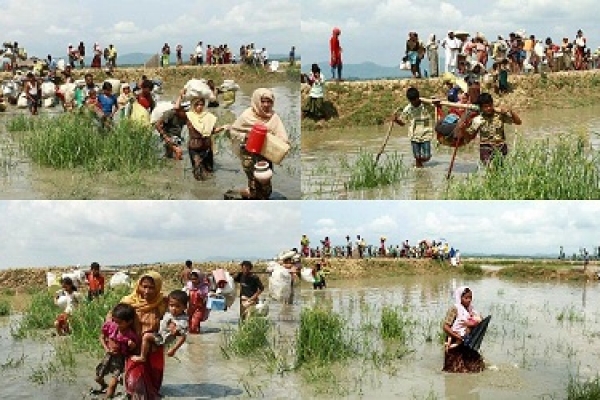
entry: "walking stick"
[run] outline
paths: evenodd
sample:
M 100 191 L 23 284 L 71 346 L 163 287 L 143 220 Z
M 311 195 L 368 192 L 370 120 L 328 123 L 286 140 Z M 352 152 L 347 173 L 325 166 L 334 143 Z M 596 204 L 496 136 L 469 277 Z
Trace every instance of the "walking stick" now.
M 448 180 L 450 179 L 454 163 L 457 152 L 459 145 L 460 139 L 456 139 L 454 148 L 453 153 L 449 167 L 446 178 Z
M 469 116 L 470 108 L 468 108 L 459 120 L 457 125 L 454 130 L 453 135 L 455 138 L 455 144 L 452 157 L 447 174 L 446 179 L 449 180 L 451 176 L 452 171 L 460 141 L 460 137 L 457 137 L 457 133 L 463 128 L 463 125 Z
M 376 157 L 375 161 L 375 165 L 377 165 L 378 161 L 383 153 L 384 150 L 390 137 L 393 126 L 395 121 L 393 119 L 390 123 L 385 139 Z M 396 115 L 399 110 L 399 108 L 394 112 L 394 116 Z

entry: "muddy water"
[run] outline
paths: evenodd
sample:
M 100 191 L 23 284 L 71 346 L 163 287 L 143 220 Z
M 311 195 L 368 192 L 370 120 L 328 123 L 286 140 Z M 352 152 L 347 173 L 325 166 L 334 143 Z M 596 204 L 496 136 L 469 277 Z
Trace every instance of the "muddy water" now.
M 396 374 L 362 372 L 358 369 L 353 372 L 363 383 L 361 388 L 366 398 L 391 398 L 488 399 L 505 399 L 544 398 L 564 399 L 570 371 L 586 378 L 595 376 L 600 338 L 600 314 L 597 306 L 600 296 L 597 282 L 575 285 L 556 283 L 522 283 L 488 278 L 477 280 L 468 280 L 433 277 L 405 278 L 365 281 L 359 283 L 333 282 L 325 293 L 315 293 L 313 299 L 306 302 L 330 302 L 337 311 L 348 316 L 356 324 L 368 317 L 365 308 L 387 305 L 408 306 L 411 316 L 418 321 L 409 347 L 415 352 L 396 362 Z M 481 347 L 488 369 L 480 374 L 450 374 L 441 372 L 443 361 L 443 351 L 437 337 L 441 323 L 449 306 L 453 289 L 464 284 L 470 286 L 474 293 L 473 305 L 484 315 L 492 315 L 490 326 Z M 561 313 L 577 317 L 571 318 L 558 319 Z M 432 335 L 434 342 L 426 342 L 425 335 Z M 378 312 L 374 310 L 372 317 L 377 322 Z
M 426 276 L 353 281 L 330 281 L 326 290 L 315 292 L 305 286 L 293 306 L 270 305 L 270 319 L 274 321 L 281 336 L 290 338 L 298 325 L 298 314 L 301 307 L 308 307 L 316 303 L 330 304 L 333 310 L 346 316 L 352 326 L 357 327 L 368 320 L 377 324 L 382 305 L 406 307 L 417 322 L 408 344 L 412 352 L 400 359 L 392 359 L 390 368 L 384 370 L 373 368 L 368 361 L 352 362 L 342 368 L 332 367 L 332 371 L 341 378 L 325 389 L 306 382 L 299 374 L 288 372 L 281 375 L 270 373 L 258 362 L 242 362 L 237 359 L 226 360 L 220 350 L 223 340 L 223 331 L 237 324 L 238 305 L 226 312 L 214 313 L 202 327 L 202 334 L 194 336 L 177 353 L 178 359 L 168 359 L 162 392 L 167 399 L 230 398 L 258 397 L 284 399 L 376 398 L 381 399 L 415 398 L 459 399 L 464 400 L 544 398 L 565 399 L 569 373 L 579 373 L 582 378 L 595 377 L 600 341 L 600 313 L 597 307 L 600 299 L 597 282 L 582 284 L 515 282 L 489 278 L 471 280 Z M 5 384 L 0 390 L 7 398 L 81 399 L 92 384 L 93 368 L 97 360 L 80 359 L 74 381 L 68 384 L 53 383 L 42 385 L 31 384 L 27 380 L 36 364 L 48 358 L 50 346 L 37 342 L 13 342 L 10 338 L 5 319 L 0 319 L 0 363 Z M 478 374 L 449 374 L 441 372 L 443 353 L 437 338 L 441 322 L 449 305 L 453 289 L 465 284 L 473 288 L 475 308 L 484 315 L 492 315 L 490 326 L 481 347 L 488 369 Z M 23 365 L 16 367 L 6 366 L 10 359 L 18 358 L 26 354 Z M 427 336 L 433 337 L 433 342 L 425 340 Z M 378 340 L 374 331 L 373 340 Z
M 97 176 L 78 171 L 60 170 L 35 166 L 19 151 L 18 144 L 11 140 L 5 129 L 5 122 L 12 114 L 25 112 L 11 107 L 6 113 L 0 113 L 0 198 L 5 199 L 223 199 L 223 193 L 230 189 L 246 187 L 247 182 L 238 158 L 233 155 L 229 141 L 222 137 L 217 140 L 218 153 L 215 157 L 216 172 L 213 178 L 203 182 L 196 181 L 192 176 L 190 162 L 185 149 L 183 161 L 177 162 L 170 160 L 160 172 L 140 173 L 133 176 L 127 176 L 110 173 Z M 281 83 L 270 86 L 276 95 L 275 109 L 282 119 L 291 138 L 292 150 L 281 166 L 276 166 L 273 179 L 274 198 L 300 199 L 301 195 L 300 186 L 300 168 L 299 85 L 295 83 Z M 242 84 L 234 105 L 228 109 L 220 108 L 211 110 L 219 117 L 218 125 L 232 122 L 249 104 L 252 91 L 262 85 L 246 85 Z M 167 87 L 160 99 L 165 100 L 174 99 L 179 91 L 178 86 Z M 56 109 L 43 109 L 43 113 L 56 113 Z
M 161 391 L 164 399 L 246 398 L 253 397 L 278 398 L 300 398 L 302 391 L 300 378 L 295 376 L 272 374 L 257 362 L 249 361 L 242 362 L 238 359 L 226 360 L 221 350 L 224 340 L 225 332 L 238 327 L 239 304 L 235 304 L 232 308 L 225 312 L 213 312 L 207 321 L 201 324 L 201 335 L 189 335 L 187 341 L 178 351 L 175 358 L 167 358 L 163 385 Z M 89 394 L 90 388 L 95 387 L 94 378 L 95 365 L 100 361 L 88 355 L 77 358 L 77 365 L 74 375 L 68 375 L 69 381 L 54 379 L 49 383 L 43 384 L 32 383 L 28 380 L 35 368 L 53 359 L 53 343 L 63 338 L 49 337 L 46 342 L 26 340 L 22 342 L 12 340 L 9 329 L 10 323 L 9 318 L 0 318 L 0 368 L 3 385 L 0 389 L 3 398 L 18 399 L 52 399 L 69 400 L 98 398 Z M 270 302 L 269 307 L 269 318 L 274 323 L 277 339 L 290 344 L 289 349 L 293 350 L 293 336 L 298 325 L 301 300 L 299 292 L 291 306 Z M 14 366 L 14 360 L 24 358 L 23 362 Z M 117 391 L 122 394 L 122 385 Z
M 396 151 L 403 159 L 403 163 L 407 169 L 407 177 L 398 183 L 376 189 L 346 190 L 343 183 L 347 181 L 348 175 L 340 166 L 340 159 L 354 160 L 361 149 L 372 154 L 378 153 L 386 135 L 389 125 L 381 127 L 366 127 L 304 132 L 302 139 L 302 188 L 303 198 L 310 199 L 432 199 L 443 198 L 446 185 L 446 177 L 453 149 L 443 146 L 436 146 L 437 141 L 432 142 L 432 160 L 422 169 L 415 169 L 406 127 L 394 126 L 383 157 Z M 523 124 L 517 127 L 506 126 L 508 147 L 513 149 L 517 133 L 527 140 L 541 140 L 563 132 L 587 132 L 593 149 L 600 149 L 600 106 L 574 109 L 556 110 L 546 110 L 521 113 Z M 479 157 L 477 139 L 469 145 L 458 150 L 452 174 L 459 179 L 478 170 Z

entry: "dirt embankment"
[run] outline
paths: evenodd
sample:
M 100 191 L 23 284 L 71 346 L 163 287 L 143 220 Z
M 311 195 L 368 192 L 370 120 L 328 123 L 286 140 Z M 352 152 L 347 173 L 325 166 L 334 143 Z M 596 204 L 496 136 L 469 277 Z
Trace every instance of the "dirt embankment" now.
M 315 130 L 359 125 L 364 126 L 384 124 L 396 109 L 407 104 L 405 96 L 407 87 L 417 87 L 423 97 L 431 97 L 446 98 L 446 91 L 441 78 L 427 79 L 379 80 L 366 81 L 330 82 L 326 84 L 325 95 L 325 107 L 326 119 L 318 122 L 306 118 L 302 120 L 302 130 Z M 494 95 L 495 105 L 512 107 L 516 110 L 552 108 L 570 108 L 595 104 L 600 98 L 600 70 L 574 71 L 528 75 L 510 76 L 511 92 L 503 96 Z M 303 84 L 301 97 L 304 104 L 308 96 L 308 85 Z M 481 91 L 490 91 L 483 86 Z
M 355 279 L 367 277 L 382 277 L 412 275 L 462 274 L 480 276 L 494 276 L 540 280 L 554 279 L 571 280 L 596 279 L 596 274 L 600 267 L 600 263 L 596 261 L 591 262 L 584 273 L 582 261 L 520 259 L 516 260 L 467 258 L 462 261 L 461 266 L 457 268 L 450 266 L 449 262 L 429 259 L 385 258 L 359 259 L 332 258 L 327 260 L 326 270 L 330 279 Z M 10 288 L 20 292 L 30 292 L 47 288 L 47 271 L 59 274 L 70 271 L 73 267 L 52 267 L 50 268 L 25 268 L 0 270 L 0 288 Z M 179 274 L 183 268 L 184 262 L 179 263 L 163 263 L 114 267 L 102 267 L 102 273 L 109 279 L 117 271 L 126 271 L 134 278 L 144 271 L 153 270 L 160 272 L 167 287 L 177 287 L 179 283 Z M 238 262 L 210 262 L 195 264 L 195 267 L 205 272 L 223 268 L 232 273 L 239 271 Z M 254 269 L 266 283 L 264 272 L 266 268 L 266 263 L 257 262 Z M 312 266 L 318 259 L 304 259 L 303 266 Z
M 112 74 L 113 78 L 126 82 L 138 81 L 144 75 L 151 79 L 159 79 L 166 83 L 171 82 L 184 82 L 193 78 L 213 79 L 217 85 L 228 79 L 232 79 L 239 83 L 263 83 L 291 81 L 299 81 L 300 74 L 299 66 L 290 66 L 286 63 L 281 63 L 277 72 L 270 72 L 262 68 L 257 68 L 240 64 L 230 65 L 202 66 L 183 66 L 163 68 L 128 67 L 118 68 Z M 82 79 L 87 72 L 93 73 L 95 81 L 101 81 L 107 78 L 106 72 L 102 69 L 74 69 L 73 73 L 74 79 Z M 0 80 L 11 79 L 12 72 L 0 72 Z
M 354 279 L 366 277 L 381 277 L 411 275 L 426 275 L 461 274 L 475 276 L 494 276 L 538 280 L 590 280 L 597 279 L 598 262 L 591 262 L 584 273 L 582 261 L 519 259 L 512 260 L 502 259 L 482 259 L 472 258 L 464 259 L 459 267 L 452 267 L 448 260 L 396 258 L 353 259 L 335 258 L 327 260 L 326 270 L 330 279 Z M 312 265 L 319 260 L 308 260 L 304 264 Z

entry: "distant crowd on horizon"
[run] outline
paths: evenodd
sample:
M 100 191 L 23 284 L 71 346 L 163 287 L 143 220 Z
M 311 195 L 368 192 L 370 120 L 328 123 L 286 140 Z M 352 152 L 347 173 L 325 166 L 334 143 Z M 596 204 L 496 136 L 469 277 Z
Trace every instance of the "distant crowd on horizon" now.
M 317 258 L 327 257 L 340 258 L 367 258 L 384 257 L 399 258 L 403 257 L 408 258 L 424 258 L 443 259 L 460 258 L 460 252 L 443 239 L 437 240 L 421 240 L 412 246 L 408 239 L 401 244 L 392 245 L 384 235 L 379 238 L 379 245 L 367 244 L 365 238 L 360 235 L 356 235 L 355 241 L 348 234 L 345 238 L 346 244 L 334 245 L 328 236 L 319 241 L 321 246 L 311 246 L 311 242 L 307 235 L 303 235 L 300 242 L 301 248 L 301 253 L 304 257 Z
M 188 65 L 212 65 L 235 64 L 241 63 L 258 67 L 267 67 L 270 60 L 266 47 L 258 48 L 254 43 L 244 44 L 240 46 L 238 55 L 235 54 L 227 44 L 213 45 L 209 44 L 204 47 L 203 41 L 199 41 L 189 57 Z M 33 65 L 26 65 L 32 68 L 34 72 L 54 66 L 62 60 L 73 69 L 78 67 L 82 69 L 86 68 L 86 57 L 88 53 L 84 42 L 80 41 L 76 47 L 69 42 L 66 53 L 66 58 L 54 57 L 49 53 L 45 59 L 37 57 L 28 57 L 27 50 L 16 42 L 5 42 L 0 50 L 0 57 L 9 59 L 11 62 L 4 62 L 1 68 L 5 71 L 14 71 L 24 62 L 30 59 Z M 89 67 L 99 69 L 103 67 L 110 71 L 114 70 L 117 66 L 118 53 L 116 46 L 112 43 L 103 49 L 96 41 L 93 46 L 92 57 Z M 167 41 L 161 49 L 159 55 L 159 66 L 164 67 L 169 67 L 171 63 L 171 47 Z M 184 65 L 183 54 L 183 47 L 180 43 L 175 46 L 175 61 L 177 66 Z M 291 65 L 295 65 L 296 57 L 295 46 L 291 46 L 288 56 L 288 60 Z

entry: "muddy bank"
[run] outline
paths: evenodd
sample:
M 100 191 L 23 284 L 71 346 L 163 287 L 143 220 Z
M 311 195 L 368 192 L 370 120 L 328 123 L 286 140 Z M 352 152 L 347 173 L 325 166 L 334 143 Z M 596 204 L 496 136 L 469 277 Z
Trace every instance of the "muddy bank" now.
M 325 95 L 325 111 L 328 119 L 317 122 L 307 118 L 302 120 L 302 130 L 316 130 L 332 128 L 342 128 L 348 126 L 363 126 L 380 125 L 389 120 L 389 116 L 399 107 L 404 107 L 408 103 L 405 97 L 406 89 L 411 86 L 418 88 L 423 97 L 433 97 L 446 98 L 446 92 L 441 77 L 430 79 L 418 79 L 358 81 L 336 83 L 330 82 L 326 84 Z M 506 105 L 517 110 L 555 108 L 571 108 L 593 104 L 600 99 L 600 70 L 574 71 L 545 74 L 510 76 L 509 81 L 513 91 L 500 97 L 494 96 L 497 105 L 501 106 Z M 302 105 L 306 101 L 308 94 L 308 85 L 302 84 Z
M 328 259 L 326 270 L 330 279 L 351 279 L 400 276 L 459 274 L 473 276 L 493 276 L 542 280 L 587 280 L 596 279 L 596 274 L 598 267 L 598 262 L 594 261 L 589 264 L 584 274 L 582 261 L 552 260 L 518 259 L 513 260 L 505 259 L 489 259 L 471 258 L 463 259 L 459 267 L 452 267 L 448 261 L 428 259 L 409 259 L 405 258 L 389 259 L 336 259 Z M 312 265 L 318 259 L 307 259 L 305 265 Z
M 268 72 L 267 70 L 239 64 L 233 65 L 201 66 L 185 66 L 162 68 L 128 67 L 117 68 L 111 76 L 125 82 L 138 81 L 143 74 L 152 79 L 159 79 L 166 83 L 173 82 L 184 82 L 193 78 L 213 79 L 218 85 L 226 79 L 232 79 L 239 83 L 266 83 L 291 81 L 298 82 L 300 77 L 299 65 L 291 66 L 287 63 L 281 63 L 277 72 Z M 72 76 L 76 79 L 83 79 L 84 75 L 89 72 L 93 74 L 96 81 L 102 81 L 108 77 L 103 69 L 75 69 Z M 0 72 L 0 80 L 12 79 L 12 72 Z
M 14 289 L 18 292 L 28 292 L 47 288 L 47 272 L 52 272 L 60 274 L 71 270 L 75 266 L 62 266 L 60 267 L 32 268 L 20 268 L 4 270 L 0 270 L 0 287 Z M 123 271 L 127 272 L 134 277 L 143 271 L 154 270 L 159 271 L 168 287 L 177 287 L 179 284 L 179 274 L 184 267 L 185 259 L 178 263 L 135 264 L 122 266 L 101 266 L 101 272 L 107 278 L 107 283 L 114 273 L 118 271 Z M 238 262 L 230 261 L 232 262 L 217 262 L 195 263 L 194 267 L 204 271 L 211 271 L 220 268 L 224 268 L 231 273 L 239 270 Z M 255 263 L 255 271 L 260 272 L 265 270 L 267 264 L 259 263 Z M 84 271 L 89 270 L 89 266 L 81 266 Z

